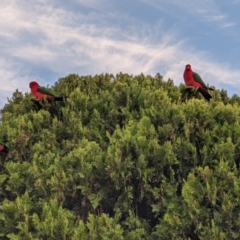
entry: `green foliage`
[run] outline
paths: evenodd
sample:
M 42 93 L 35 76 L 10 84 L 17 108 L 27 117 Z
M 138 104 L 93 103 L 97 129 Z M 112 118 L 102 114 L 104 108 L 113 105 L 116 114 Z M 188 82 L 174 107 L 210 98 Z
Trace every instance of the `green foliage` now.
M 240 239 L 240 117 L 240 98 L 236 95 L 229 99 L 225 90 L 216 90 L 212 93 L 213 99 L 209 102 L 205 101 L 200 94 L 186 92 L 182 83 L 178 88 L 171 79 L 164 81 L 160 73 L 154 77 L 142 74 L 137 76 L 120 73 L 116 75 L 106 74 L 91 76 L 80 76 L 72 74 L 57 81 L 51 90 L 58 95 L 70 96 L 65 102 L 44 103 L 41 110 L 36 110 L 30 94 L 23 94 L 17 90 L 1 111 L 0 140 L 9 139 L 6 144 L 10 150 L 7 156 L 0 155 L 0 239 L 93 239 L 117 239 Z

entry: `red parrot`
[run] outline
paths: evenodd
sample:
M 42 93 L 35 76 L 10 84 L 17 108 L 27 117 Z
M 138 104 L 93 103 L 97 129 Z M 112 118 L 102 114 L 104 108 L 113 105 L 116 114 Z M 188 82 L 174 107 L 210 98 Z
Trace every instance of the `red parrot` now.
M 191 66 L 190 64 L 187 64 L 185 68 L 185 70 L 183 74 L 184 82 L 185 80 L 185 85 L 189 88 L 195 89 L 195 93 L 197 91 L 199 91 L 207 101 L 211 101 L 209 100 L 213 97 L 208 93 L 208 90 L 214 90 L 214 89 L 207 87 L 205 83 L 204 83 L 202 79 L 197 73 L 192 71 Z
M 68 98 L 66 97 L 58 97 L 53 94 L 48 90 L 47 89 L 40 86 L 37 82 L 33 81 L 31 82 L 30 82 L 29 86 L 31 90 L 31 93 L 37 100 L 41 100 L 45 98 L 50 102 L 55 101 L 63 101 L 64 98 Z
M 7 147 L 4 145 L 0 145 L 0 153 L 4 153 L 2 152 L 8 153 L 8 147 Z

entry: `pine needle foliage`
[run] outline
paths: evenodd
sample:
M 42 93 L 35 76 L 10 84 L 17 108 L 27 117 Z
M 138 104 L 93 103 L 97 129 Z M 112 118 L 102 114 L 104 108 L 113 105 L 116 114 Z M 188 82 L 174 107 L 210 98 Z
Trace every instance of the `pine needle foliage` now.
M 200 94 L 187 93 L 183 85 L 175 86 L 171 79 L 165 81 L 159 73 L 154 77 L 142 74 L 135 76 L 123 73 L 82 76 L 72 74 L 58 80 L 50 89 L 56 94 L 70 96 L 63 102 L 43 103 L 40 109 L 34 104 L 29 93 L 24 94 L 16 90 L 1 111 L 0 140 L 8 139 L 9 154 L 0 156 L 0 239 L 54 239 L 73 240 L 102 239 L 107 240 L 136 239 L 240 239 L 240 98 L 236 95 L 229 98 L 225 90 L 217 90 L 212 93 L 213 99 L 209 102 L 205 101 Z

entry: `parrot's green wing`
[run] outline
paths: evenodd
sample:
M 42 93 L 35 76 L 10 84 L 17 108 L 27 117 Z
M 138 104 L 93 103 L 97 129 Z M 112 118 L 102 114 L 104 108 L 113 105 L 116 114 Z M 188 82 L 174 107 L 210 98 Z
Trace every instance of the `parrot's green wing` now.
M 204 83 L 202 79 L 202 78 L 199 76 L 200 75 L 195 72 L 193 72 L 193 77 L 195 81 L 201 84 L 204 88 L 208 89 L 208 88 L 205 83 Z
M 54 97 L 56 96 L 47 89 L 43 87 L 38 87 L 37 91 L 43 94 L 50 95 L 50 96 Z

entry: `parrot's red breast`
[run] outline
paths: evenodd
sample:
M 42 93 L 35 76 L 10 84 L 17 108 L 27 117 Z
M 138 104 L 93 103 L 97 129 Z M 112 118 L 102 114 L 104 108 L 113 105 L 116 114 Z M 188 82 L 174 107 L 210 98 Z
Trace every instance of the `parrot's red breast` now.
M 202 87 L 202 85 L 198 82 L 195 81 L 193 76 L 193 72 L 191 68 L 191 65 L 189 64 L 187 64 L 185 68 L 185 70 L 183 74 L 184 81 L 187 86 L 192 86 L 197 88 L 198 87 Z
M 45 94 L 43 94 L 38 91 L 38 87 L 40 87 L 40 86 L 37 82 L 33 81 L 31 82 L 30 82 L 29 86 L 31 90 L 32 95 L 35 96 L 38 100 L 42 100 L 43 98 L 47 98 L 47 100 L 52 101 L 53 99 L 53 97 Z

